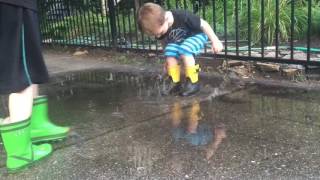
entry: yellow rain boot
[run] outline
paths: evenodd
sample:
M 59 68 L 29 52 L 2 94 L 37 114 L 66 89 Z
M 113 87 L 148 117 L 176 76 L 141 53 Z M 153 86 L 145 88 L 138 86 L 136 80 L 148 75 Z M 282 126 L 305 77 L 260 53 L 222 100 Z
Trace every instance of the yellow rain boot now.
M 191 66 L 186 67 L 185 72 L 186 79 L 186 83 L 183 90 L 180 95 L 183 96 L 188 96 L 192 95 L 196 93 L 200 90 L 200 86 L 198 82 L 199 78 L 199 70 L 200 68 L 198 63 L 197 65 Z
M 179 93 L 181 89 L 180 76 L 180 66 L 178 65 L 174 65 L 176 66 L 171 66 L 167 68 L 167 70 L 169 78 L 166 80 L 162 90 L 162 94 L 165 95 L 174 94 L 172 95 L 179 94 Z

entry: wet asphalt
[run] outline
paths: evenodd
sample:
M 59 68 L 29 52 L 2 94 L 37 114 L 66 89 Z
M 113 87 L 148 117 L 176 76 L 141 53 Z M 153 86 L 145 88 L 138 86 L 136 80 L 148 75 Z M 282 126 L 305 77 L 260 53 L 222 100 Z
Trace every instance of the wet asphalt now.
M 5 155 L 2 146 L 0 152 L 0 179 L 127 179 L 320 179 L 319 141 L 320 133 L 320 98 L 319 91 L 264 85 L 231 83 L 224 79 L 204 76 L 200 93 L 192 97 L 166 96 L 161 95 L 162 84 L 155 69 L 111 64 L 87 57 L 74 57 L 68 54 L 47 52 L 45 58 L 52 78 L 49 84 L 41 87 L 41 92 L 49 97 L 50 119 L 57 124 L 69 126 L 73 129 L 68 138 L 63 141 L 53 142 L 54 152 L 50 157 L 16 174 L 7 174 L 5 167 Z M 1 113 L 6 111 L 2 105 Z

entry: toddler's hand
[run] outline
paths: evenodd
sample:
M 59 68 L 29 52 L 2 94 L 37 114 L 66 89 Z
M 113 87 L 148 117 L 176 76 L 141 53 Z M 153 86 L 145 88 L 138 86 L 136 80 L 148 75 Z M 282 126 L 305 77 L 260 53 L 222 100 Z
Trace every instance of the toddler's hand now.
M 220 40 L 215 40 L 217 41 L 212 42 L 211 49 L 213 53 L 218 53 L 222 51 L 224 47 L 223 46 L 223 45 Z

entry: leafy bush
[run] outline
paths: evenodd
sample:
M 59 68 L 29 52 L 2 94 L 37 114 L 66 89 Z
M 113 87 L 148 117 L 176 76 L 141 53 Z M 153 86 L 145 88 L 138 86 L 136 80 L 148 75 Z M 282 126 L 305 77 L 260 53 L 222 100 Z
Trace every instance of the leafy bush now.
M 44 23 L 41 24 L 42 33 L 44 37 L 49 37 L 53 39 L 70 39 L 75 38 L 81 36 L 98 36 L 103 33 L 107 34 L 108 30 L 108 26 L 107 26 L 105 17 L 96 14 L 91 12 L 86 12 L 88 13 L 79 14 L 75 14 L 71 16 L 67 16 L 60 20 L 48 20 Z
M 264 11 L 264 22 L 263 20 L 264 28 L 264 39 L 261 39 L 262 35 L 261 12 L 261 5 L 259 1 L 252 1 L 251 22 L 251 37 L 252 41 L 256 43 L 263 40 L 266 44 L 271 45 L 273 44 L 275 39 L 276 33 L 276 4 L 274 0 L 265 0 Z M 290 31 L 291 27 L 291 0 L 280 0 L 279 3 L 279 37 L 281 41 L 288 41 L 290 37 L 291 33 Z M 299 6 L 295 6 L 294 25 L 294 31 L 295 29 L 294 35 L 297 37 L 303 37 L 306 31 L 305 27 L 307 27 L 307 17 L 306 8 Z M 242 37 L 248 37 L 248 28 L 247 30 L 248 24 L 248 11 L 240 12 L 241 16 L 241 24 L 245 27 L 241 28 L 241 33 Z
M 312 8 L 312 33 L 315 34 L 320 35 L 320 1 L 318 1 Z
M 107 25 L 108 14 L 102 16 L 101 0 L 48 0 L 41 4 L 40 13 L 40 17 L 43 23 L 41 24 L 42 32 L 44 37 L 49 37 L 53 39 L 61 39 L 76 38 L 80 36 L 93 36 L 99 38 L 99 36 L 106 36 L 110 30 Z M 171 7 L 171 9 L 180 8 L 186 8 L 204 18 L 211 24 L 215 21 L 216 32 L 220 37 L 224 35 L 224 3 L 227 3 L 227 29 L 228 39 L 234 38 L 237 27 L 240 34 L 240 39 L 244 40 L 248 39 L 248 0 L 238 0 L 239 4 L 238 14 L 239 16 L 239 27 L 235 26 L 235 18 L 236 14 L 235 5 L 235 1 L 219 0 L 162 0 L 143 0 L 140 2 L 157 2 L 161 4 L 165 7 Z M 279 37 L 282 43 L 289 40 L 291 33 L 291 3 L 295 3 L 294 26 L 294 38 L 299 39 L 306 37 L 308 17 L 307 16 L 307 1 L 303 0 L 279 0 Z M 134 36 L 136 26 L 133 12 L 134 0 L 122 0 L 117 9 L 117 28 L 120 32 L 122 36 Z M 264 0 L 264 43 L 270 45 L 274 44 L 276 32 L 276 7 L 275 0 Z M 257 43 L 261 42 L 261 1 L 251 0 L 251 36 L 252 42 Z M 312 34 L 320 34 L 320 0 L 314 0 L 312 5 Z M 50 18 L 47 13 L 57 6 L 57 2 L 62 3 L 67 10 L 66 13 L 58 15 L 58 18 Z M 214 1 L 215 3 L 215 9 L 212 8 Z M 128 32 L 131 28 L 131 34 Z M 215 13 L 215 20 L 213 18 Z

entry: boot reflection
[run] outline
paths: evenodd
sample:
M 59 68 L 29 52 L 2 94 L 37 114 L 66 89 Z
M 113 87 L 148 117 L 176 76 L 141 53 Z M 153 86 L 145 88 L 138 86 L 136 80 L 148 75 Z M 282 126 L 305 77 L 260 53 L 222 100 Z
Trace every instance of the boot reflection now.
M 183 111 L 181 102 L 178 101 L 173 104 L 170 116 L 171 118 L 172 132 L 175 143 L 182 142 L 186 143 L 192 146 L 204 146 L 205 154 L 205 159 L 211 159 L 217 150 L 222 141 L 227 137 L 225 125 L 221 123 L 215 126 L 210 125 L 207 121 L 201 120 L 202 118 L 201 106 L 198 100 L 194 100 L 191 105 L 191 107 L 186 109 Z
M 175 128 L 179 126 L 181 122 L 182 116 L 182 112 L 181 103 L 179 102 L 174 102 L 174 104 L 172 108 L 171 114 L 172 126 Z
M 195 146 L 208 144 L 211 140 L 213 136 L 213 134 L 210 128 L 205 122 L 201 122 L 201 109 L 200 104 L 198 100 L 194 100 L 192 103 L 190 108 L 185 109 L 185 111 L 182 110 L 182 105 L 180 101 L 175 102 L 173 106 L 172 105 L 171 118 L 171 123 L 173 128 L 172 131 L 175 142 L 183 141 L 186 142 L 191 145 Z
M 195 100 L 192 102 L 192 106 L 191 109 L 189 113 L 188 120 L 188 132 L 191 133 L 197 133 L 197 129 L 199 122 L 201 118 L 200 117 L 200 106 L 199 101 Z

